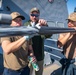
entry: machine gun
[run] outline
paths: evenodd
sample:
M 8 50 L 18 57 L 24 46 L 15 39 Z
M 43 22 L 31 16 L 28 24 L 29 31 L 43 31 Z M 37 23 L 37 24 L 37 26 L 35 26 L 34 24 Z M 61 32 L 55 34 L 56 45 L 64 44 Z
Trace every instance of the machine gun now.
M 0 14 L 0 24 L 3 24 L 2 26 L 0 26 L 0 37 L 11 36 L 15 36 L 22 35 L 20 36 L 27 35 L 33 35 L 31 34 L 40 35 L 48 35 L 61 33 L 72 32 L 76 32 L 76 30 L 72 28 L 61 28 L 53 27 L 39 26 L 38 23 L 35 27 L 25 26 L 15 27 L 9 26 L 11 23 L 12 19 L 11 15 L 7 14 Z M 5 24 L 7 24 L 9 25 L 4 25 Z
M 74 32 L 76 32 L 76 30 L 72 28 L 64 28 L 52 27 L 42 26 L 36 25 L 35 27 L 25 26 L 19 26 L 21 27 L 16 26 L 18 27 L 14 26 L 16 27 L 9 26 L 11 24 L 12 18 L 10 15 L 4 14 L 0 14 L 0 24 L 4 24 L 1 26 L 0 27 L 0 37 L 13 36 L 17 36 L 30 35 L 34 35 L 32 34 L 37 35 L 48 35 L 61 33 Z M 62 59 L 60 58 L 59 58 L 53 55 L 51 55 L 52 58 L 58 60 Z M 63 54 L 62 57 L 64 58 Z M 60 53 L 61 52 L 58 53 L 59 55 Z M 4 25 L 5 23 L 6 25 Z M 8 23 L 9 25 L 7 25 Z M 57 52 L 55 53 L 57 54 Z M 60 56 L 61 56 L 62 55 L 60 55 Z
M 61 33 L 74 32 L 76 32 L 76 30 L 72 28 L 63 28 L 49 27 L 43 26 L 39 28 L 38 27 L 34 27 L 22 26 L 18 27 L 6 26 L 8 27 L 4 26 L 0 26 L 0 37 L 11 36 L 18 36 L 22 35 L 20 36 L 27 35 L 34 35 L 32 34 L 39 35 L 48 35 Z

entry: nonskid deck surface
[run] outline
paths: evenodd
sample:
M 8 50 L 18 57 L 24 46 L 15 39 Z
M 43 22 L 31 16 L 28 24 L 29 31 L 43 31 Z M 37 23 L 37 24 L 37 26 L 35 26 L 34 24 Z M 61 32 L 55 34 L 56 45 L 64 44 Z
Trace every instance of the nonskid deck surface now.
M 59 64 L 56 60 L 54 63 L 45 67 L 44 66 L 43 75 L 61 75 L 61 64 Z M 36 75 L 34 73 L 34 71 L 32 75 Z

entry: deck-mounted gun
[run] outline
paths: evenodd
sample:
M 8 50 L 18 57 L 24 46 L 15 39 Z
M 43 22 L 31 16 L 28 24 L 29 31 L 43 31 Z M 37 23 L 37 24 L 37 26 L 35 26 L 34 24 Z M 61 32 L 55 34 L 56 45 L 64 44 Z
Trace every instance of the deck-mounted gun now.
M 0 14 L 0 24 L 8 24 L 8 26 L 4 25 L 0 26 L 0 37 L 11 36 L 24 35 L 33 35 L 31 34 L 40 35 L 48 35 L 61 33 L 72 32 L 76 32 L 76 30 L 72 28 L 64 28 L 50 27 L 43 26 L 39 27 L 37 24 L 35 27 L 29 27 L 31 26 L 27 27 L 29 26 L 25 27 L 27 26 L 14 27 L 10 26 L 12 19 L 11 15 L 7 14 Z

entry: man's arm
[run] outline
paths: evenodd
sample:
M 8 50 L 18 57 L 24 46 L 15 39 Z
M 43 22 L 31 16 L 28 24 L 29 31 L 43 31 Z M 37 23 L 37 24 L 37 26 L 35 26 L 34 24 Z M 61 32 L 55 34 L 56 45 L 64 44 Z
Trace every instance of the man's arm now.
M 71 35 L 71 33 L 67 33 L 63 34 L 60 34 L 57 42 L 57 45 L 59 48 L 65 45 L 65 44 L 70 37 Z
M 28 48 L 29 52 L 29 56 L 34 56 L 34 54 L 32 44 L 32 39 L 30 39 L 29 42 L 29 48 L 28 46 L 29 50 Z
M 37 60 L 34 54 L 32 44 L 32 38 L 29 42 L 29 50 L 28 48 L 29 52 L 29 57 L 32 57 L 32 62 L 36 62 Z
M 20 47 L 21 49 L 21 47 L 25 42 L 26 41 L 28 40 L 24 38 L 26 37 L 23 37 L 21 38 L 16 41 L 12 42 L 8 39 L 6 39 L 2 40 L 2 45 L 3 51 L 7 54 L 11 53 L 12 52 L 17 51 Z M 3 39 L 3 38 L 2 37 L 2 39 Z
M 47 21 L 43 19 L 39 19 L 38 24 L 39 22 L 40 26 L 47 26 L 48 27 Z M 52 34 L 50 35 L 43 35 L 41 36 L 46 38 L 44 39 L 49 38 L 53 35 Z
M 29 45 L 29 56 L 34 56 L 34 54 L 33 50 L 32 45 Z

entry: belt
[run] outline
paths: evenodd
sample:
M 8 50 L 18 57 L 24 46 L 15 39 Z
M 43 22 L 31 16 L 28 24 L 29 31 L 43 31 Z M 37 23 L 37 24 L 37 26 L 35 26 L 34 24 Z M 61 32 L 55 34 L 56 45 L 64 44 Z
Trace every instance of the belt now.
M 6 70 L 10 71 L 14 72 L 12 71 L 22 72 L 23 70 L 24 69 L 14 70 L 6 68 L 5 68 Z
M 17 72 L 21 72 L 25 69 L 21 68 L 23 69 L 16 70 Z
M 18 70 L 15 71 L 22 72 L 25 68 L 29 67 L 27 66 Z
M 18 70 L 14 70 L 6 68 L 4 68 L 10 71 L 14 71 L 21 72 L 26 68 L 27 68 L 27 66 Z

